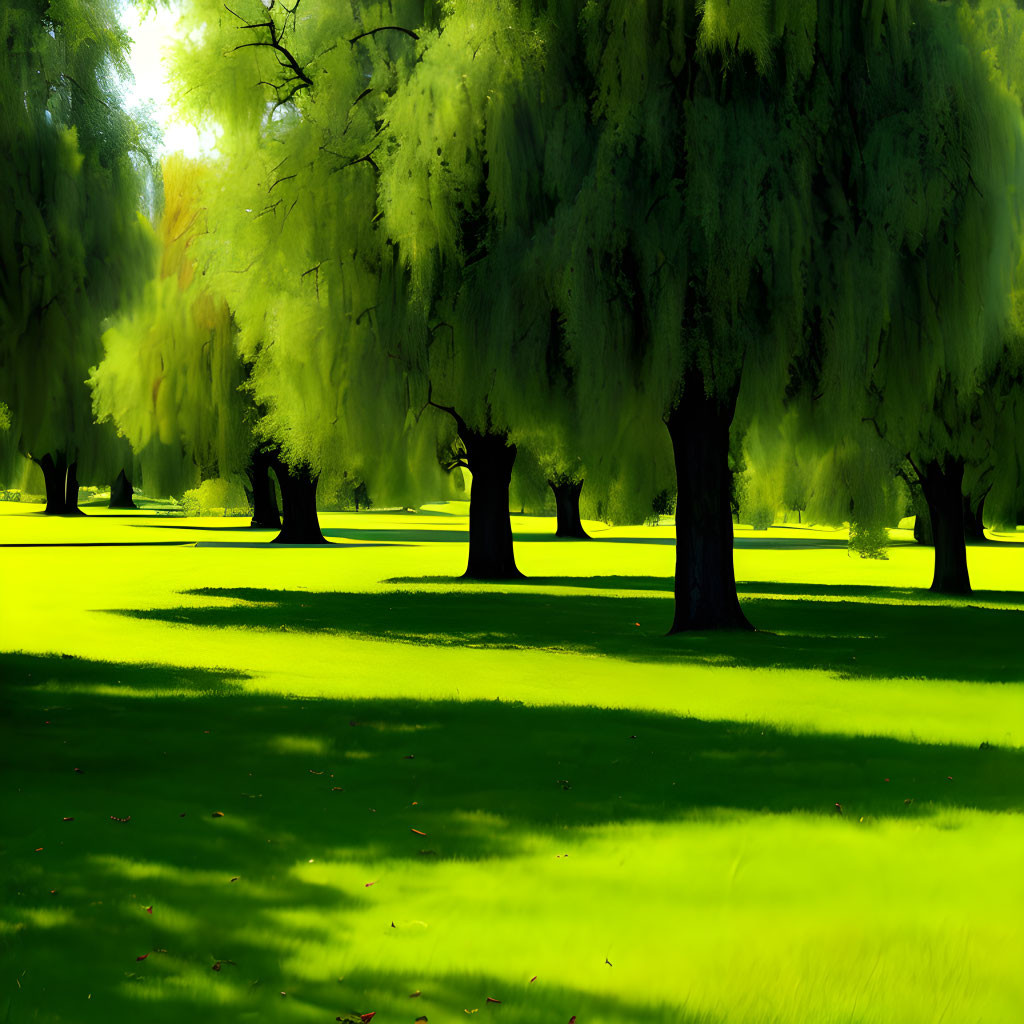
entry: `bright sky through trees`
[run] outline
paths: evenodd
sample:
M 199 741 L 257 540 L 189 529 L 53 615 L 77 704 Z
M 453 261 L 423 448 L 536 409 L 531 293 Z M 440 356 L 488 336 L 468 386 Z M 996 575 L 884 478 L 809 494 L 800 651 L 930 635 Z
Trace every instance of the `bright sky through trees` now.
M 151 114 L 163 133 L 159 151 L 163 155 L 179 151 L 190 157 L 208 156 L 215 152 L 218 131 L 212 126 L 200 130 L 180 118 L 173 109 L 165 59 L 166 46 L 175 36 L 179 17 L 178 4 L 169 7 L 159 6 L 148 12 L 128 4 L 121 11 L 120 22 L 133 40 L 128 61 L 134 80 L 125 84 L 128 105 L 151 105 Z

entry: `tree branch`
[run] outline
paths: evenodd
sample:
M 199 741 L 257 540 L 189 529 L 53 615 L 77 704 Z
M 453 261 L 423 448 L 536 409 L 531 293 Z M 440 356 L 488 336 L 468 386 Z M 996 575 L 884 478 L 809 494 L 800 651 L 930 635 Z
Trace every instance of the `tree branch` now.
M 358 41 L 366 37 L 375 35 L 376 33 L 384 31 L 395 31 L 406 34 L 414 40 L 418 40 L 419 36 L 416 32 L 400 26 L 388 25 L 365 31 L 349 39 L 350 44 L 354 45 Z

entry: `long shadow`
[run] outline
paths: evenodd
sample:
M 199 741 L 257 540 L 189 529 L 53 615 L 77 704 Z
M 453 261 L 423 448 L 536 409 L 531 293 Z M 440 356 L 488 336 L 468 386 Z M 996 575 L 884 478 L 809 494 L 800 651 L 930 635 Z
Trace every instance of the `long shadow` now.
M 250 678 L 246 673 L 232 670 L 188 668 L 165 664 L 105 662 L 63 654 L 40 655 L 17 652 L 0 652 L 0 702 L 7 699 L 12 691 L 53 685 L 76 688 L 101 685 L 107 688 L 121 688 L 125 690 L 174 691 L 188 691 L 196 693 L 225 693 L 242 692 L 244 682 Z
M 0 548 L 70 547 L 123 547 L 127 546 L 136 547 L 141 546 L 145 547 L 154 546 L 188 546 L 194 542 L 188 541 L 88 541 L 84 542 L 34 542 L 0 543 Z
M 662 594 L 556 594 L 534 591 L 494 592 L 468 588 L 447 592 L 401 590 L 381 593 L 307 592 L 250 588 L 200 588 L 185 594 L 235 600 L 234 606 L 118 610 L 116 614 L 195 627 L 275 629 L 340 634 L 410 643 L 574 651 L 644 662 L 713 664 L 763 668 L 823 670 L 847 677 L 874 678 L 912 677 L 992 683 L 1024 682 L 1024 654 L 1019 641 L 1024 611 L 979 607 L 749 596 L 744 602 L 745 611 L 762 632 L 665 635 L 671 622 L 671 605 Z
M 808 598 L 819 597 L 831 600 L 850 600 L 863 599 L 872 603 L 904 606 L 908 603 L 943 606 L 998 605 L 1024 606 L 1024 591 L 975 590 L 968 596 L 944 595 L 922 588 L 902 588 L 868 585 L 802 583 L 783 583 L 771 581 L 738 581 L 737 590 L 740 595 Z M 501 588 L 556 587 L 624 591 L 648 591 L 672 595 L 675 583 L 671 576 L 647 576 L 608 575 L 598 576 L 525 577 L 501 582 Z M 450 576 L 402 576 L 386 578 L 381 583 L 418 586 L 423 584 L 454 585 L 467 588 L 494 584 Z
M 0 661 L 6 703 L 0 759 L 6 790 L 2 832 L 9 855 L 3 881 L 5 918 L 25 926 L 12 932 L 8 952 L 22 973 L 20 990 L 8 985 L 10 1019 L 181 1021 L 190 1015 L 213 1021 L 246 1019 L 309 1020 L 311 1004 L 329 1020 L 346 1013 L 405 1008 L 442 1020 L 500 997 L 505 1018 L 523 1024 L 601 1010 L 621 1020 L 691 1022 L 682 1008 L 608 1004 L 607 997 L 539 984 L 510 992 L 501 978 L 385 971 L 348 974 L 345 954 L 362 940 L 345 921 L 367 907 L 366 864 L 402 862 L 429 886 L 438 867 L 522 855 L 539 836 L 572 845 L 576 829 L 612 823 L 669 822 L 797 813 L 835 817 L 840 802 L 845 820 L 926 818 L 951 808 L 1024 811 L 1024 751 L 908 743 L 886 738 L 791 734 L 782 730 L 624 710 L 528 706 L 497 701 L 305 700 L 230 691 L 231 675 L 178 668 L 16 654 Z M 181 687 L 191 673 L 195 695 L 150 696 L 85 692 L 94 683 Z M 304 945 L 332 951 L 317 977 L 284 966 Z M 300 873 L 295 866 L 328 862 L 353 876 L 347 886 Z M 168 983 L 140 1010 L 146 985 Z M 413 989 L 423 988 L 422 1002 L 407 1001 Z
M 242 532 L 247 533 L 280 532 L 280 528 L 242 525 L 222 526 L 215 525 L 175 524 L 150 524 L 140 523 L 135 526 L 141 528 L 209 531 L 228 532 Z

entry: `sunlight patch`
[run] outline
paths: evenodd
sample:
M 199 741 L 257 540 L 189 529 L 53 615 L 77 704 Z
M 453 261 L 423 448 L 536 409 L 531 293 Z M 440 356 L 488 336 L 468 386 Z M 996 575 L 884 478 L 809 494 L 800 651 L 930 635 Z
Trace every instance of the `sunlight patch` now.
M 271 749 L 280 754 L 301 754 L 324 755 L 330 752 L 334 743 L 323 737 L 294 735 L 281 735 L 271 739 L 268 744 Z

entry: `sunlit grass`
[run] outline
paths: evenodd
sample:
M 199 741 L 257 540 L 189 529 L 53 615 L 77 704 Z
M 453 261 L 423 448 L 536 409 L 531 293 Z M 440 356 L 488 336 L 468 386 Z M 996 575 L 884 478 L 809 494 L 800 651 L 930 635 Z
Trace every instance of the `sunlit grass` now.
M 668 638 L 672 527 L 607 530 L 593 543 L 554 542 L 551 520 L 514 517 L 523 585 L 463 585 L 465 507 L 438 507 L 425 514 L 324 515 L 333 550 L 257 548 L 243 521 L 135 516 L 49 520 L 0 504 L 0 543 L 47 545 L 3 548 L 2 637 L 4 689 L 4 999 L 0 1019 L 51 1021 L 322 1021 L 376 1010 L 375 1023 L 500 1018 L 508 1022 L 761 1022 L 1018 1022 L 1024 998 L 1019 952 L 1024 944 L 1024 776 L 1023 545 L 999 543 L 969 549 L 977 596 L 962 602 L 929 597 L 930 552 L 904 542 L 882 563 L 847 557 L 841 533 L 812 529 L 739 532 L 736 563 L 747 613 L 765 632 L 749 637 Z

